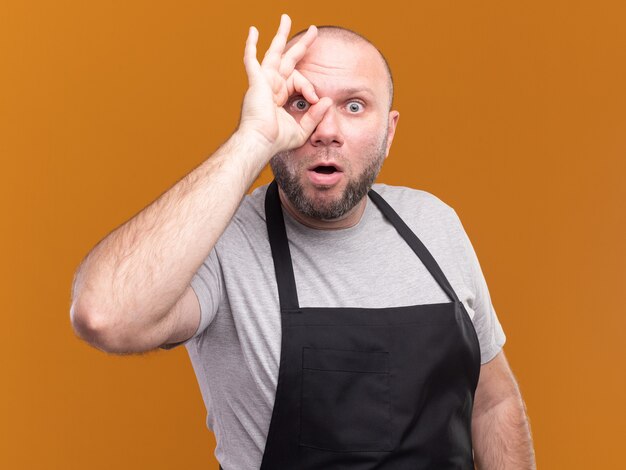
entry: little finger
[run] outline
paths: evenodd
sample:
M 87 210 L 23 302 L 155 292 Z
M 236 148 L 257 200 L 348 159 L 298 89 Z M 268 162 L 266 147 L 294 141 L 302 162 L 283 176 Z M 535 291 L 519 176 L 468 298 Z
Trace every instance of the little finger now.
M 251 26 L 247 38 L 244 53 L 244 65 L 247 73 L 248 79 L 250 85 L 257 80 L 261 71 L 261 67 L 256 57 L 257 51 L 256 47 L 259 35 L 258 30 L 253 26 Z

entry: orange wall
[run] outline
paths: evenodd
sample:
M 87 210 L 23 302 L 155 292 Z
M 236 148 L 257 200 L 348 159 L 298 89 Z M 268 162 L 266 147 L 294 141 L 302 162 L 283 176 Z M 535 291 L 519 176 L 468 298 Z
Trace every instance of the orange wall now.
M 90 247 L 117 225 L 133 215 L 211 153 L 234 129 L 246 83 L 241 54 L 249 24 L 259 26 L 263 51 L 283 11 L 290 13 L 298 30 L 310 24 L 341 24 L 366 34 L 386 53 L 396 76 L 396 107 L 401 113 L 397 139 L 380 179 L 388 183 L 414 186 L 432 192 L 457 209 L 479 255 L 497 311 L 508 336 L 507 353 L 520 382 L 531 417 L 539 464 L 544 469 L 615 469 L 624 437 L 626 378 L 624 371 L 626 314 L 622 298 L 626 285 L 624 158 L 626 151 L 626 8 L 621 1 L 483 1 L 377 2 L 322 0 L 314 2 L 223 2 L 105 1 L 8 1 L 0 3 L 0 153 L 2 160 L 1 208 L 3 329 L 0 398 L 0 468 L 81 468 L 215 468 L 213 436 L 205 429 L 203 403 L 184 349 L 132 357 L 112 357 L 92 349 L 72 336 L 68 313 L 72 273 Z

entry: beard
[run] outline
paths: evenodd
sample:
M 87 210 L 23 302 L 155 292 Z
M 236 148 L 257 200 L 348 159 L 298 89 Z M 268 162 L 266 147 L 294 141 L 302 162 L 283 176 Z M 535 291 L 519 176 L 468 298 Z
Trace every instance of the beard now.
M 376 179 L 380 171 L 386 155 L 387 131 L 378 142 L 366 150 L 366 155 L 362 156 L 369 162 L 360 174 L 349 179 L 341 195 L 333 199 L 321 198 L 315 200 L 306 195 L 300 178 L 307 170 L 312 163 L 325 157 L 336 161 L 343 166 L 344 171 L 350 171 L 350 162 L 345 159 L 339 149 L 325 147 L 314 153 L 308 154 L 302 157 L 294 157 L 295 150 L 281 152 L 272 157 L 270 163 L 276 182 L 295 209 L 302 214 L 315 219 L 328 220 L 337 219 L 343 216 L 353 208 L 364 198 Z

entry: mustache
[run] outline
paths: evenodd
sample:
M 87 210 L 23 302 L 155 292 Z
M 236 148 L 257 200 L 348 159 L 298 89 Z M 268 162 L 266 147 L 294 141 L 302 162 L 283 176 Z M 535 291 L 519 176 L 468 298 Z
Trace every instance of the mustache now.
M 299 156 L 298 158 L 299 162 L 313 161 L 318 160 L 329 160 L 344 161 L 345 158 L 342 151 L 335 148 L 325 147 L 318 150 L 308 152 Z M 291 159 L 294 155 L 297 149 L 293 149 L 277 153 L 273 158 L 286 159 Z

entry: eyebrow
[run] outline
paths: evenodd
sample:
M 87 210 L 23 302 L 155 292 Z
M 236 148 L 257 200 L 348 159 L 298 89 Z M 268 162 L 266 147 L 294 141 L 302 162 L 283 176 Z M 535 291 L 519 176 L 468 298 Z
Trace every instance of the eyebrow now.
M 363 93 L 367 94 L 373 99 L 375 99 L 377 95 L 372 89 L 366 86 L 361 87 L 352 87 L 338 88 L 337 93 L 343 96 L 357 95 Z M 300 97 L 304 96 L 300 93 L 295 93 L 288 98 L 290 99 L 296 97 Z
M 346 95 L 350 95 L 362 93 L 364 92 L 374 97 L 377 95 L 373 92 L 373 90 L 368 87 L 351 87 L 349 88 L 343 88 L 339 89 L 339 92 Z

